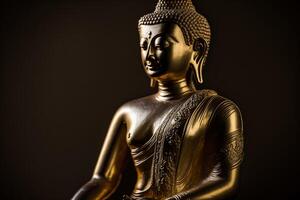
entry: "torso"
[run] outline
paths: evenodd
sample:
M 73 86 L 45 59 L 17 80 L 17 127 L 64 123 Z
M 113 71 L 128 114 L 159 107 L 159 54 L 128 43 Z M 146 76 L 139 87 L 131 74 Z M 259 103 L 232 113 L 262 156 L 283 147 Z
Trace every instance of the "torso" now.
M 135 186 L 134 193 L 137 197 L 146 197 L 153 198 L 153 193 L 152 189 L 153 183 L 153 177 L 151 165 L 152 165 L 154 149 L 154 143 L 153 143 L 156 131 L 157 130 L 172 108 L 179 103 L 184 101 L 192 94 L 189 94 L 184 97 L 178 100 L 162 101 L 158 100 L 155 95 L 150 96 L 139 99 L 128 103 L 125 107 L 125 119 L 127 126 L 127 143 L 131 151 L 138 177 L 137 182 Z M 142 153 L 141 153 L 141 148 L 148 149 Z
M 176 105 L 186 101 L 192 94 L 189 94 L 178 100 L 164 101 L 159 101 L 154 95 L 143 98 L 130 102 L 126 104 L 124 109 L 125 113 L 125 122 L 127 126 L 127 143 L 131 151 L 137 173 L 137 182 L 134 189 L 133 193 L 133 197 L 137 199 L 142 198 L 160 199 L 155 196 L 153 179 L 153 170 L 152 166 L 155 143 L 156 131 L 160 126 L 168 114 L 172 109 Z M 200 154 L 203 152 L 197 152 Z M 204 151 L 203 149 L 200 151 Z
M 175 105 L 186 100 L 190 95 L 188 95 L 179 100 L 163 101 L 158 100 L 154 95 L 150 96 L 133 101 L 126 105 L 126 122 L 128 130 L 127 135 L 127 142 L 130 148 L 137 148 L 141 146 L 147 142 L 152 136 L 161 124 L 165 117 Z

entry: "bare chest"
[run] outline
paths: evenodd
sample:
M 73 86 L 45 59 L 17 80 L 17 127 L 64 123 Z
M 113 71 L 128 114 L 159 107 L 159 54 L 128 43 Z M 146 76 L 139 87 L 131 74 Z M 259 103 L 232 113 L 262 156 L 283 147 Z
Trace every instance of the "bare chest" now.
M 145 109 L 138 109 L 133 112 L 130 117 L 127 135 L 127 141 L 128 145 L 132 148 L 138 148 L 142 146 L 148 142 L 154 135 L 156 131 L 166 118 L 168 114 L 172 108 L 170 105 L 154 105 L 150 107 Z

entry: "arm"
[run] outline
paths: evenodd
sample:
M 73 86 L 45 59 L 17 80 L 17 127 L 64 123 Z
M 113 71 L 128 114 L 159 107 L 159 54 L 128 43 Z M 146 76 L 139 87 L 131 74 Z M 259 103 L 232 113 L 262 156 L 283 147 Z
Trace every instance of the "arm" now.
M 126 134 L 127 130 L 126 125 L 124 121 L 124 115 L 120 109 L 115 115 L 112 121 L 110 126 L 100 154 L 91 180 L 81 187 L 77 193 L 73 196 L 72 200 L 91 200 L 106 199 L 113 193 L 115 189 L 118 185 L 121 175 L 126 163 L 126 158 L 128 154 L 128 149 L 126 141 Z
M 221 169 L 221 173 L 219 173 L 217 177 L 210 177 L 197 186 L 176 195 L 167 200 L 182 200 L 186 199 L 201 200 L 205 199 L 214 200 L 225 199 L 231 196 L 236 191 L 239 175 L 240 167 L 239 167 L 242 160 L 243 154 L 243 128 L 241 115 L 239 110 L 235 104 L 228 100 L 226 100 L 219 106 L 214 117 L 214 121 L 217 125 L 218 131 L 224 137 L 222 137 L 221 152 L 220 150 L 221 158 L 220 163 Z

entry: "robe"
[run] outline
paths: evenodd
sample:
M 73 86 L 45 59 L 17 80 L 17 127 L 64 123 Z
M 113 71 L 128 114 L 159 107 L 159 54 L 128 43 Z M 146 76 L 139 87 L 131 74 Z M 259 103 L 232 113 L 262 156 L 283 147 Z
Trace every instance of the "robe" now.
M 234 134 L 230 134 L 230 137 L 222 133 L 218 133 L 219 124 L 215 119 L 215 114 L 217 111 L 223 113 L 225 118 L 234 111 L 236 107 L 232 101 L 220 96 L 215 92 L 211 90 L 200 90 L 193 94 L 184 102 L 175 106 L 168 114 L 168 115 L 149 141 L 140 148 L 132 151 L 133 160 L 136 160 L 136 164 L 142 164 L 145 162 L 151 162 L 152 180 L 151 191 L 155 199 L 162 199 L 198 186 L 205 181 L 220 175 L 222 166 L 226 162 L 226 166 L 235 167 L 239 165 L 242 159 L 243 141 L 240 132 Z M 133 193 L 131 199 L 139 199 L 143 197 L 143 192 L 138 193 Z M 231 145 L 231 149 L 226 148 Z M 242 131 L 242 126 L 241 129 L 237 131 Z

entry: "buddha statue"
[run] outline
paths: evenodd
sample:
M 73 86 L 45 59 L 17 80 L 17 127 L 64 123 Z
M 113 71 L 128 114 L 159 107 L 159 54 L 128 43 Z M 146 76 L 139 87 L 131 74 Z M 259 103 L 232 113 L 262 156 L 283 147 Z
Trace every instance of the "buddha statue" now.
M 209 199 L 228 199 L 235 193 L 237 187 L 243 153 L 243 129 L 241 115 L 237 106 L 230 100 L 219 95 L 214 90 L 196 89 L 203 82 L 202 69 L 205 63 L 210 43 L 210 28 L 206 18 L 197 12 L 191 0 L 158 0 L 155 11 L 142 17 L 139 21 L 138 27 L 140 40 L 141 59 L 146 73 L 150 79 L 150 86 L 158 88 L 157 93 L 125 103 L 116 111 L 110 126 L 91 180 L 81 187 L 78 192 L 74 195 L 73 200 L 93 199 L 108 199 L 114 192 L 124 173 L 126 160 L 132 159 L 137 176 L 137 180 L 131 195 L 125 195 L 119 198 L 134 200 L 160 200 Z

